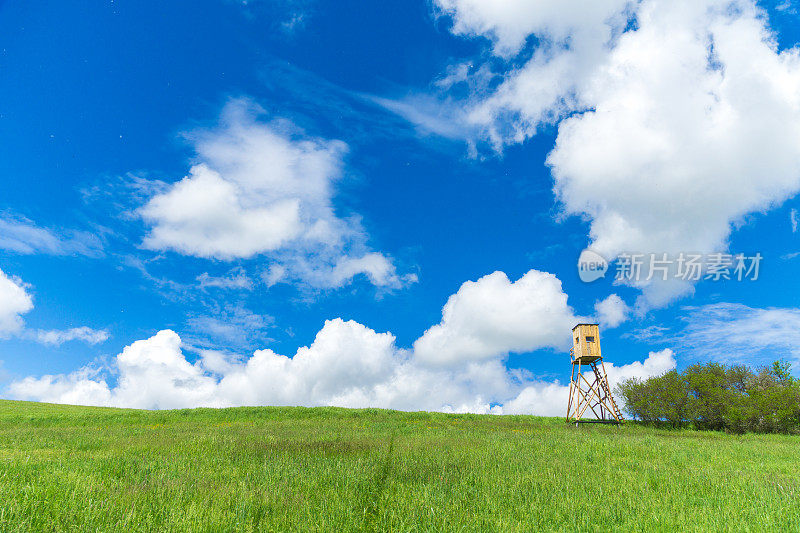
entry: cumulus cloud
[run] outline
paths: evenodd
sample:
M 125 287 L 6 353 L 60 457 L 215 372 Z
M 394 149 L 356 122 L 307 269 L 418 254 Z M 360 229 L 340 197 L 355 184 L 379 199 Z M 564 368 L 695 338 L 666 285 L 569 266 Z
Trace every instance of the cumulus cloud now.
M 485 93 L 473 94 L 469 115 L 471 122 L 484 125 L 489 139 L 499 150 L 506 144 L 520 142 L 535 134 L 543 123 L 559 122 L 556 144 L 547 160 L 555 179 L 554 190 L 565 212 L 589 218 L 591 247 L 610 259 L 622 252 L 711 252 L 725 249 L 732 226 L 746 214 L 770 208 L 800 191 L 800 52 L 795 48 L 780 51 L 763 12 L 750 0 L 610 1 L 577 3 L 471 0 L 436 0 L 443 13 L 451 17 L 455 34 L 487 37 L 497 58 L 512 59 L 498 75 L 500 82 Z M 691 284 L 651 282 L 644 289 L 643 306 L 657 306 L 691 290 Z M 535 46 L 525 44 L 533 37 Z
M 532 381 L 525 372 L 506 369 L 504 358 L 510 351 L 534 351 L 543 347 L 565 348 L 570 342 L 567 333 L 576 320 L 557 277 L 534 269 L 513 283 L 500 271 L 463 285 L 446 303 L 441 323 L 425 332 L 411 350 L 398 347 L 392 333 L 379 333 L 355 321 L 327 320 L 311 345 L 299 348 L 291 358 L 267 349 L 255 351 L 250 358 L 185 345 L 176 332 L 165 330 L 127 346 L 108 367 L 87 367 L 68 375 L 29 377 L 12 383 L 7 391 L 15 398 L 55 402 L 149 408 L 250 405 L 327 405 L 463 412 L 503 413 L 507 402 L 510 412 L 550 413 L 563 395 L 563 384 Z M 644 362 L 622 367 L 638 374 L 654 371 L 648 359 Z M 192 363 L 183 352 L 187 349 L 199 354 Z M 533 396 L 543 398 L 536 406 L 531 404 Z M 242 318 L 251 321 L 252 313 Z M 206 321 L 195 326 L 209 326 Z
M 143 217 L 156 223 L 144 242 L 145 247 L 152 249 L 172 249 L 179 252 L 200 257 L 228 259 L 239 257 L 251 257 L 257 253 L 277 249 L 287 241 L 298 237 L 303 230 L 300 218 L 300 202 L 296 199 L 288 198 L 262 207 L 243 205 L 246 196 L 240 193 L 237 187 L 203 164 L 192 167 L 188 176 L 176 184 L 167 192 L 152 198 L 141 211 Z
M 533 379 L 528 372 L 506 368 L 504 359 L 509 352 L 534 351 L 548 347 L 565 351 L 570 342 L 569 329 L 581 318 L 574 315 L 557 277 L 534 269 L 513 283 L 500 271 L 463 285 L 446 303 L 441 323 L 426 331 L 410 350 L 398 346 L 392 333 L 379 333 L 355 321 L 327 320 L 310 345 L 299 348 L 291 358 L 263 348 L 246 358 L 209 349 L 197 349 L 184 343 L 177 333 L 166 329 L 149 338 L 132 343 L 106 367 L 89 366 L 71 374 L 25 378 L 11 383 L 7 392 L 14 398 L 54 402 L 156 409 L 206 406 L 279 405 L 370 407 L 448 412 L 564 414 L 567 385 Z M 612 384 L 630 376 L 648 377 L 675 367 L 671 350 L 648 354 L 647 359 L 619 367 L 606 363 Z M 192 363 L 185 354 L 185 350 L 197 354 Z
M 108 332 L 87 327 L 80 327 L 63 330 L 32 330 L 26 328 L 22 316 L 34 308 L 32 297 L 28 292 L 28 286 L 19 278 L 7 275 L 0 269 L 0 339 L 15 336 L 49 345 L 57 346 L 67 341 L 78 340 L 91 344 L 95 344 L 108 340 Z
M 733 222 L 751 211 L 764 209 L 796 193 L 800 184 L 800 146 L 794 141 L 800 134 L 800 61 L 797 50 L 779 51 L 756 8 L 741 1 L 736 11 L 728 10 L 729 2 L 648 2 L 639 10 L 639 29 L 622 36 L 600 75 L 594 78 L 589 96 L 593 110 L 561 122 L 555 150 L 549 155 L 558 194 L 568 212 L 590 215 L 592 247 L 609 257 L 626 250 L 664 252 L 696 251 L 707 252 L 724 248 Z
M 564 348 L 569 344 L 569 337 L 563 333 L 570 330 L 574 324 L 580 321 L 567 302 L 567 295 L 563 292 L 560 280 L 550 273 L 531 270 L 514 283 L 501 271 L 485 276 L 474 282 L 465 282 L 456 293 L 449 298 L 443 309 L 441 322 L 427 330 L 414 344 L 414 351 L 420 359 L 434 364 L 449 364 L 456 361 L 470 360 L 477 361 L 500 356 L 513 352 L 531 351 L 545 347 Z
M 618 384 L 628 379 L 633 378 L 643 379 L 648 377 L 661 375 L 675 368 L 676 364 L 673 349 L 666 348 L 656 352 L 650 352 L 644 361 L 635 361 L 629 364 L 617 367 L 612 363 L 604 363 L 604 364 L 612 390 Z
M 535 134 L 540 124 L 554 122 L 575 109 L 585 108 L 583 93 L 597 67 L 603 59 L 612 40 L 627 24 L 630 1 L 622 0 L 590 0 L 573 2 L 568 6 L 554 0 L 532 2 L 521 0 L 498 2 L 487 0 L 437 0 L 441 13 L 453 19 L 453 33 L 470 37 L 481 36 L 491 40 L 493 53 L 500 58 L 513 60 L 532 36 L 536 38 L 536 46 L 529 58 L 519 66 L 510 66 L 508 72 L 495 73 L 495 83 L 478 83 L 479 90 L 466 115 L 466 122 L 472 126 L 482 128 L 497 150 L 502 149 L 505 144 L 519 142 Z M 474 70 L 483 80 L 488 76 L 484 69 L 478 68 Z
M 507 371 L 501 360 L 470 362 L 448 368 L 433 368 L 416 360 L 412 352 L 397 348 L 392 334 L 376 332 L 356 322 L 337 319 L 326 322 L 310 346 L 300 348 L 292 358 L 262 349 L 245 361 L 223 357 L 217 352 L 203 352 L 196 362 L 190 363 L 183 354 L 180 336 L 168 329 L 126 347 L 106 373 L 117 375 L 117 384 L 112 386 L 99 369 L 87 368 L 68 375 L 29 377 L 11 384 L 8 390 L 12 397 L 59 403 L 118 406 L 154 409 L 206 406 L 277 405 L 376 407 L 410 410 L 432 410 L 449 412 L 563 414 L 567 385 L 523 380 Z M 651 354 L 643 361 L 619 367 L 607 365 L 611 381 L 633 376 L 646 377 L 675 367 L 670 351 Z
M 12 334 L 18 333 L 22 330 L 24 323 L 22 315 L 33 309 L 33 302 L 23 282 L 17 278 L 9 276 L 0 269 L 0 338 L 6 337 Z
M 601 46 L 610 36 L 610 19 L 618 15 L 630 2 L 626 0 L 579 0 L 567 6 L 555 0 L 546 0 L 533 2 L 525 0 L 513 0 L 502 2 L 495 2 L 488 0 L 435 0 L 442 13 L 453 17 L 453 33 L 471 36 L 480 35 L 492 40 L 494 53 L 499 56 L 508 57 L 518 52 L 533 34 L 555 47 L 572 49 L 586 47 L 573 42 L 576 37 L 588 40 L 591 35 Z
M 378 286 L 398 287 L 404 284 L 387 256 L 368 250 L 366 234 L 355 216 L 343 218 L 335 213 L 333 203 L 335 184 L 343 172 L 343 159 L 349 148 L 344 142 L 310 137 L 286 120 L 260 121 L 263 110 L 248 100 L 234 100 L 224 108 L 218 128 L 187 134 L 197 153 L 196 161 L 186 177 L 152 196 L 137 212 L 151 226 L 143 242 L 144 247 L 156 250 L 172 250 L 185 255 L 223 260 L 245 259 L 264 254 L 283 267 L 284 275 L 276 281 L 304 281 L 318 287 L 338 286 L 362 273 Z M 348 264 L 350 269 L 342 269 L 339 264 Z
M 570 384 L 564 385 L 558 382 L 539 382 L 530 384 L 522 389 L 519 394 L 506 402 L 503 406 L 503 414 L 535 414 L 541 416 L 565 416 Z
M 110 389 L 106 381 L 96 369 L 87 367 L 73 373 L 65 375 L 46 375 L 39 378 L 29 377 L 14 382 L 8 387 L 8 392 L 11 396 L 19 399 L 66 404 L 99 406 L 112 405 Z
M 596 302 L 595 309 L 598 321 L 603 326 L 609 328 L 614 328 L 626 321 L 631 311 L 629 306 L 616 294 L 612 294 L 603 300 Z
M 69 375 L 47 376 L 38 379 L 28 378 L 12 384 L 8 390 L 15 396 L 25 398 L 36 398 L 48 402 L 94 405 L 112 405 L 145 408 L 163 408 L 193 405 L 204 405 L 211 394 L 215 385 L 213 378 L 204 374 L 200 366 L 191 364 L 185 359 L 180 350 L 181 341 L 177 334 L 165 329 L 148 339 L 135 342 L 126 348 L 116 357 L 114 371 L 118 372 L 118 384 L 112 389 L 99 373 L 88 368 Z
M 63 403 L 69 401 L 82 404 L 156 408 L 245 405 L 336 405 L 349 407 L 394 406 L 440 409 L 455 409 L 474 404 L 475 399 L 463 390 L 473 376 L 467 370 L 455 380 L 452 374 L 444 372 L 437 374 L 419 368 L 410 362 L 408 353 L 396 348 L 392 334 L 378 333 L 357 323 L 337 320 L 327 321 L 310 346 L 300 348 L 292 358 L 267 350 L 258 350 L 246 361 L 221 360 L 218 353 L 212 352 L 190 364 L 181 352 L 181 339 L 173 331 L 165 330 L 148 339 L 137 341 L 123 350 L 110 370 L 118 376 L 117 386 L 109 386 L 106 379 L 85 369 L 71 375 L 30 377 L 12 384 L 8 391 L 15 397 Z M 504 372 L 502 366 L 495 365 L 495 373 L 502 379 Z M 483 371 L 476 375 L 484 383 L 487 378 Z M 431 397 L 431 389 L 440 389 L 442 393 Z
M 559 383 L 538 382 L 524 387 L 518 395 L 504 404 L 503 409 L 503 414 L 525 414 L 532 413 L 547 416 L 553 416 L 566 415 L 566 409 L 569 391 L 569 384 L 563 385 Z M 633 378 L 646 379 L 650 377 L 661 375 L 675 368 L 677 364 L 672 349 L 664 349 L 657 352 L 650 352 L 644 360 L 617 367 L 612 363 L 604 363 L 610 387 L 613 391 L 616 386 L 627 379 Z M 621 398 L 614 397 L 621 409 L 625 407 Z

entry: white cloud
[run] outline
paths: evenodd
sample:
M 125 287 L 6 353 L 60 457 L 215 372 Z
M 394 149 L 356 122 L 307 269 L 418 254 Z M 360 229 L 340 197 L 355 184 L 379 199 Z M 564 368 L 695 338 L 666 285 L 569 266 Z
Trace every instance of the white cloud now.
M 664 334 L 662 340 L 673 342 L 686 355 L 703 360 L 712 360 L 731 363 L 768 364 L 778 359 L 792 359 L 800 362 L 800 308 L 755 308 L 733 303 L 718 303 L 697 307 L 687 307 L 688 314 L 684 318 L 686 325 L 683 330 L 674 335 Z
M 623 336 L 650 343 L 659 343 L 671 346 L 680 352 L 685 359 L 702 362 L 715 361 L 727 364 L 768 365 L 779 359 L 800 363 L 800 308 L 756 308 L 736 303 L 721 302 L 707 305 L 683 307 L 681 319 L 684 326 L 672 329 L 657 325 L 653 325 L 628 333 Z M 795 373 L 800 372 L 800 366 L 795 364 Z
M 650 352 L 647 358 L 643 361 L 635 361 L 632 363 L 618 367 L 611 363 L 604 363 L 610 385 L 613 390 L 616 385 L 628 379 L 633 378 L 644 379 L 648 377 L 661 375 L 677 367 L 673 349 L 666 348 L 656 352 Z
M 381 253 L 369 252 L 360 256 L 354 255 L 350 256 L 330 257 L 321 263 L 319 256 L 309 258 L 301 255 L 284 256 L 283 260 L 272 264 L 261 276 L 265 284 L 269 287 L 279 283 L 301 282 L 312 287 L 325 288 L 339 288 L 347 284 L 357 276 L 362 275 L 377 287 L 398 288 L 417 282 L 416 274 L 411 273 L 400 276 L 390 259 Z
M 541 416 L 565 416 L 569 390 L 569 385 L 563 385 L 558 382 L 539 382 L 530 384 L 520 391 L 518 395 L 505 403 L 502 410 L 502 414 L 535 414 Z
M 108 332 L 104 330 L 97 330 L 84 326 L 63 330 L 37 330 L 33 336 L 36 341 L 47 345 L 58 346 L 68 341 L 79 340 L 93 345 L 101 343 L 105 341 L 109 338 Z
M 667 327 L 656 325 L 653 325 L 642 328 L 623 334 L 621 338 L 630 338 L 646 342 L 656 342 L 664 339 L 666 334 L 671 330 Z
M 603 300 L 595 303 L 595 311 L 598 317 L 598 321 L 603 327 L 614 328 L 626 321 L 631 311 L 630 307 L 616 294 L 612 294 Z
M 202 257 L 226 259 L 251 257 L 260 252 L 276 250 L 290 240 L 302 235 L 303 227 L 300 218 L 300 201 L 295 198 L 288 198 L 264 205 L 242 201 L 249 196 L 233 183 L 222 178 L 220 174 L 201 164 L 192 167 L 188 176 L 176 184 L 166 193 L 153 197 L 141 211 L 142 216 L 156 224 L 144 241 L 145 247 L 158 250 L 172 249 L 181 253 Z
M 470 131 L 466 128 L 467 122 L 463 107 L 455 102 L 444 103 L 428 95 L 411 94 L 399 99 L 394 99 L 371 96 L 366 97 L 371 101 L 388 110 L 400 116 L 417 127 L 420 133 L 431 133 L 449 139 L 459 140 L 469 136 Z
M 548 160 L 553 169 L 558 194 L 568 212 L 586 214 L 592 218 L 592 247 L 609 257 L 626 250 L 663 252 L 696 251 L 706 252 L 725 247 L 732 222 L 753 210 L 765 209 L 797 192 L 800 182 L 800 147 L 792 140 L 800 136 L 800 63 L 796 50 L 779 53 L 756 9 L 739 1 L 740 11 L 727 10 L 728 3 L 676 2 L 662 3 L 646 2 L 639 11 L 639 30 L 624 34 L 602 70 L 594 78 L 587 96 L 595 110 L 565 120 L 560 126 L 556 147 Z
M 276 284 L 287 278 L 288 272 L 286 267 L 278 263 L 274 263 L 267 268 L 261 275 L 261 277 L 267 287 L 271 287 Z
M 383 254 L 372 252 L 359 257 L 344 257 L 339 260 L 334 267 L 330 277 L 332 286 L 337 287 L 342 286 L 356 275 L 363 274 L 376 286 L 399 286 L 406 283 L 412 283 L 417 281 L 416 274 L 411 274 L 398 278 L 395 268 L 392 264 Z
M 704 0 L 575 3 L 472 0 L 436 0 L 443 10 L 454 18 L 454 33 L 485 36 L 492 40 L 494 53 L 502 58 L 512 56 L 524 66 L 507 68 L 497 89 L 472 95 L 470 120 L 485 127 L 489 139 L 499 150 L 505 144 L 521 142 L 535 134 L 542 123 L 559 122 L 556 146 L 547 159 L 555 180 L 555 192 L 565 212 L 590 218 L 590 247 L 610 259 L 622 252 L 710 252 L 725 249 L 732 226 L 750 212 L 769 209 L 800 191 L 800 60 L 798 48 L 779 51 L 765 17 L 751 0 Z M 661 305 L 692 290 L 688 283 L 658 283 L 645 287 L 641 307 Z M 539 40 L 531 56 L 515 55 L 530 35 Z M 631 13 L 635 13 L 635 24 L 627 24 Z
M 37 226 L 33 221 L 23 217 L 5 214 L 0 216 L 0 249 L 22 254 L 34 254 L 38 253 L 56 255 L 69 255 L 73 254 L 91 256 L 97 256 L 102 255 L 102 242 L 97 236 L 89 233 L 73 231 L 65 235 L 60 235 L 55 231 Z
M 525 414 L 530 413 L 545 416 L 566 416 L 566 409 L 569 391 L 569 384 L 563 385 L 557 383 L 539 382 L 525 387 L 517 396 L 504 404 L 502 412 L 506 414 Z M 629 378 L 645 379 L 651 377 L 660 375 L 677 367 L 673 352 L 670 348 L 656 352 L 650 352 L 644 361 L 638 361 L 618 367 L 611 363 L 604 364 L 612 392 L 616 385 Z M 623 410 L 625 404 L 620 397 L 614 397 L 618 405 Z
M 232 289 L 252 289 L 253 282 L 242 267 L 238 267 L 230 270 L 225 276 L 213 276 L 205 272 L 196 277 L 199 284 L 202 289 L 209 288 Z
M 435 0 L 443 14 L 451 16 L 454 22 L 453 33 L 471 36 L 482 35 L 492 40 L 495 54 L 505 57 L 516 54 L 531 35 L 535 35 L 550 45 L 574 48 L 584 48 L 582 44 L 574 42 L 576 37 L 584 39 L 606 37 L 598 43 L 602 45 L 610 33 L 608 19 L 618 15 L 629 2 L 625 0 L 578 0 L 567 5 L 555 0 L 510 0 L 502 2 L 487 0 Z
M 455 294 L 450 297 L 443 309 L 441 322 L 427 330 L 414 344 L 415 353 L 421 360 L 436 364 L 450 364 L 460 361 L 478 361 L 505 355 L 511 352 L 526 352 L 546 347 L 563 348 L 569 344 L 570 337 L 565 335 L 580 318 L 576 317 L 567 303 L 567 295 L 562 291 L 561 282 L 553 274 L 532 270 L 513 283 L 503 272 L 495 272 L 474 282 L 470 281 L 464 283 Z
M 215 388 L 215 382 L 213 378 L 205 374 L 200 366 L 189 363 L 180 351 L 180 338 L 173 331 L 165 330 L 148 339 L 137 341 L 127 347 L 116 357 L 114 370 L 118 373 L 118 383 L 112 389 L 99 374 L 87 368 L 73 374 L 38 378 L 27 378 L 11 384 L 9 390 L 13 396 L 24 398 L 36 398 L 41 401 L 61 403 L 75 403 L 89 405 L 111 405 L 141 408 L 166 408 L 193 405 L 206 405 Z
M 56 346 L 68 341 L 79 340 L 93 345 L 107 340 L 109 336 L 105 330 L 97 330 L 87 327 L 80 327 L 64 330 L 32 330 L 25 328 L 22 316 L 34 308 L 32 297 L 27 291 L 28 287 L 20 278 L 9 276 L 0 269 L 0 339 L 9 337 L 13 335 L 45 344 Z
M 234 353 L 211 349 L 195 349 L 199 357 L 199 363 L 203 370 L 217 376 L 222 376 L 234 370 L 236 365 L 241 363 L 242 357 Z
M 532 35 L 539 41 L 530 58 L 518 67 L 510 67 L 508 72 L 495 75 L 499 83 L 491 84 L 488 91 L 481 89 L 467 111 L 467 123 L 484 129 L 494 146 L 499 150 L 504 144 L 518 142 L 535 134 L 540 123 L 554 122 L 572 110 L 586 108 L 583 102 L 583 92 L 592 75 L 605 56 L 612 40 L 626 25 L 630 3 L 626 0 L 580 0 L 567 6 L 562 2 L 551 0 L 533 2 L 522 0 L 499 2 L 488 0 L 435 0 L 444 13 L 454 20 L 453 32 L 460 35 L 487 37 L 493 42 L 493 54 L 505 59 L 514 58 Z M 481 79 L 487 74 L 479 69 Z
M 106 368 L 87 367 L 69 375 L 30 377 L 11 383 L 7 392 L 14 398 L 54 402 L 148 408 L 254 405 L 331 405 L 347 407 L 372 407 L 453 412 L 563 414 L 566 385 L 535 380 L 525 371 L 507 369 L 503 360 L 509 351 L 534 351 L 544 347 L 564 348 L 569 344 L 571 327 L 580 319 L 573 314 L 559 280 L 550 274 L 533 270 L 512 284 L 501 271 L 464 284 L 448 301 L 443 310 L 443 322 L 425 332 L 410 351 L 397 346 L 392 333 L 379 333 L 357 322 L 338 319 L 326 321 L 312 343 L 288 357 L 267 349 L 255 351 L 250 358 L 184 345 L 176 333 L 167 329 L 129 346 Z M 630 376 L 648 377 L 676 366 L 670 350 L 652 353 L 643 361 L 617 367 L 608 362 L 606 366 L 612 383 Z M 184 348 L 199 353 L 194 364 L 186 359 Z M 109 385 L 111 376 L 116 376 L 116 385 Z M 562 353 L 566 370 L 569 359 Z
M 59 403 L 77 405 L 89 405 L 100 406 L 111 405 L 111 392 L 107 383 L 97 372 L 88 367 L 67 375 L 46 375 L 39 378 L 29 377 L 13 382 L 8 389 L 9 394 L 20 399 L 40 401 L 50 403 Z
M 776 10 L 788 13 L 794 15 L 798 15 L 798 9 L 793 5 L 792 0 L 785 0 L 774 7 Z
M 273 325 L 273 317 L 266 315 L 256 314 L 242 305 L 229 304 L 224 306 L 211 306 L 208 314 L 192 316 L 186 320 L 187 324 L 198 336 L 189 338 L 193 345 L 203 345 L 223 343 L 230 346 L 243 347 L 251 347 L 255 341 L 267 341 L 266 331 Z
M 0 269 L 0 338 L 6 337 L 12 334 L 18 333 L 22 330 L 24 322 L 21 316 L 34 308 L 30 295 L 26 292 L 26 288 L 23 282 L 17 278 L 8 276 Z
M 12 397 L 54 402 L 150 408 L 245 405 L 336 405 L 350 407 L 368 406 L 447 410 L 489 410 L 488 398 L 483 400 L 471 390 L 478 385 L 493 395 L 505 385 L 505 370 L 499 362 L 484 364 L 482 368 L 469 367 L 458 372 L 425 370 L 412 362 L 408 352 L 397 349 L 392 334 L 378 333 L 355 322 L 336 319 L 327 322 L 310 346 L 300 348 L 291 359 L 269 350 L 258 350 L 246 361 L 230 360 L 215 352 L 206 354 L 195 364 L 188 363 L 181 350 L 181 340 L 173 331 L 165 330 L 148 339 L 135 342 L 118 355 L 110 371 L 118 375 L 118 384 L 112 388 L 101 375 L 86 369 L 70 375 L 31 377 L 12 383 L 8 390 Z
M 197 153 L 196 163 L 185 178 L 153 196 L 138 212 L 152 227 L 143 242 L 145 247 L 156 250 L 172 250 L 182 254 L 223 260 L 244 259 L 265 254 L 284 267 L 284 275 L 278 281 L 302 281 L 317 287 L 340 286 L 362 272 L 378 286 L 398 287 L 404 284 L 388 258 L 366 248 L 367 237 L 356 217 L 342 218 L 335 213 L 333 203 L 335 182 L 342 176 L 343 158 L 349 148 L 343 142 L 309 137 L 286 120 L 258 121 L 263 109 L 245 100 L 234 100 L 224 108 L 219 128 L 187 134 Z M 361 264 L 362 268 L 350 268 L 343 280 L 341 264 Z
M 549 383 L 525 380 L 509 373 L 500 359 L 468 363 L 452 368 L 432 368 L 415 360 L 413 353 L 397 348 L 390 333 L 378 333 L 356 322 L 336 319 L 326 322 L 310 346 L 300 348 L 291 359 L 269 350 L 258 350 L 245 362 L 215 352 L 204 352 L 195 364 L 187 361 L 181 349 L 181 340 L 175 332 L 165 330 L 148 339 L 135 342 L 118 355 L 110 372 L 117 375 L 117 384 L 113 387 L 98 369 L 86 368 L 69 375 L 29 377 L 11 384 L 8 391 L 12 397 L 50 402 L 159 409 L 204 406 L 269 405 L 330 405 L 348 407 L 377 407 L 407 410 L 431 410 L 449 412 L 563 414 L 567 387 L 557 382 Z M 607 365 L 612 382 L 630 376 L 646 377 L 675 367 L 669 350 L 649 355 L 644 361 L 617 368 Z
M 790 220 L 793 234 L 794 233 L 796 233 L 798 229 L 798 215 L 797 210 L 793 208 L 793 209 L 790 210 Z
M 365 394 L 377 384 L 385 381 L 392 370 L 395 356 L 394 337 L 388 333 L 380 334 L 352 321 L 333 320 L 326 323 L 311 346 L 300 348 L 292 359 L 279 355 L 271 350 L 260 350 L 243 366 L 225 376 L 220 383 L 221 392 L 235 403 L 246 404 L 260 403 L 265 400 L 269 403 L 288 404 L 299 402 L 310 405 L 315 405 L 331 401 L 338 397 L 342 403 L 350 403 L 343 399 L 358 393 Z

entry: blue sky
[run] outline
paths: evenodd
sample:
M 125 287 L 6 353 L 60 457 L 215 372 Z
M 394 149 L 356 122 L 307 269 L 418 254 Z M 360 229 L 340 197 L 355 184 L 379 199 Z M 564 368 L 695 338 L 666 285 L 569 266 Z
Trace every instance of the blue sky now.
M 569 327 L 579 318 L 601 320 L 604 352 L 621 377 L 645 375 L 714 358 L 757 365 L 779 358 L 800 360 L 796 280 L 800 271 L 797 212 L 800 207 L 800 61 L 794 48 L 800 37 L 796 3 L 704 2 L 602 2 L 587 10 L 578 4 L 509 2 L 505 7 L 479 0 L 358 2 L 209 0 L 192 3 L 126 2 L 51 4 L 11 1 L 0 4 L 0 177 L 0 272 L 1 386 L 5 397 L 155 407 L 257 403 L 285 403 L 513 412 L 559 413 L 568 366 Z M 613 274 L 592 283 L 580 282 L 575 262 L 587 246 L 611 260 L 622 252 L 762 253 L 759 280 L 636 285 L 613 284 Z M 297 368 L 256 375 L 245 368 L 255 349 L 306 357 L 324 376 Z M 438 388 L 434 399 L 424 402 L 400 377 Z M 243 377 L 256 392 L 238 397 L 222 385 Z M 127 380 L 168 392 L 126 393 L 118 383 Z M 178 378 L 195 380 L 198 397 L 171 389 Z M 359 380 L 377 360 L 384 367 L 365 383 Z M 605 315 L 594 305 L 607 300 Z

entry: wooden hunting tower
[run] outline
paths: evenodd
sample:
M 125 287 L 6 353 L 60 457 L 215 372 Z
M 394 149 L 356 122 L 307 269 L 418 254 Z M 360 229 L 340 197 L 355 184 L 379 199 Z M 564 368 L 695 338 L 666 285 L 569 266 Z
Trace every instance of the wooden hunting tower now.
M 612 396 L 603 363 L 600 345 L 598 324 L 578 324 L 572 329 L 573 347 L 570 351 L 572 369 L 567 412 L 567 422 L 574 421 L 578 423 L 586 413 L 587 409 L 591 409 L 598 422 L 620 423 L 623 417 Z

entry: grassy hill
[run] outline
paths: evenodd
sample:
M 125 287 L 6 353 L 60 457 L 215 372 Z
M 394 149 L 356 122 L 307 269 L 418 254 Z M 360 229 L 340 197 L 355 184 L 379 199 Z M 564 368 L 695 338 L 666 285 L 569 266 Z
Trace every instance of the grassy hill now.
M 0 401 L 0 530 L 160 530 L 296 530 L 508 531 L 614 529 L 637 530 L 798 530 L 800 526 L 800 437 L 776 435 L 734 436 L 711 432 L 665 431 L 628 424 L 620 428 L 594 425 L 575 428 L 558 419 L 517 416 L 454 415 L 329 408 L 265 408 L 205 409 L 154 412 Z

